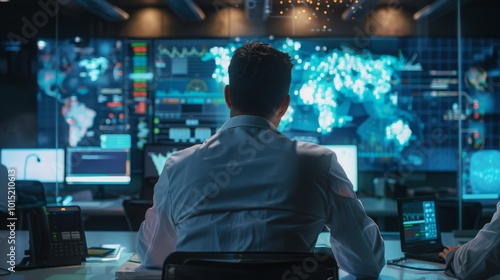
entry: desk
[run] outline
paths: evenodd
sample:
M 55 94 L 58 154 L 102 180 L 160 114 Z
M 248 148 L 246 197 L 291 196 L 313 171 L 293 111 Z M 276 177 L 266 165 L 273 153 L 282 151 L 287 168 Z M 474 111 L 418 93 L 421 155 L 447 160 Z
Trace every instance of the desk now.
M 83 265 L 47 268 L 15 272 L 8 276 L 1 277 L 0 279 L 19 280 L 108 280 L 115 279 L 114 274 L 117 268 L 122 264 L 128 260 L 134 250 L 135 238 L 135 232 L 86 232 L 87 246 L 97 246 L 103 244 L 114 244 L 119 243 L 126 247 L 119 261 L 118 262 L 96 263 L 87 263 Z M 24 250 L 27 249 L 28 231 L 16 231 L 16 263 L 19 263 L 24 255 Z M 4 268 L 8 267 L 6 254 L 8 246 L 6 242 L 8 231 L 0 231 L 0 267 Z
M 83 265 L 40 269 L 28 271 L 21 271 L 13 273 L 11 275 L 2 277 L 2 279 L 17 280 L 108 280 L 115 279 L 114 274 L 117 268 L 125 262 L 132 254 L 135 242 L 136 232 L 91 232 L 86 232 L 88 246 L 99 245 L 105 243 L 119 243 L 126 247 L 121 259 L 117 262 L 105 263 L 87 263 Z M 412 270 L 391 266 L 385 266 L 379 279 L 384 280 L 411 279 L 433 279 L 437 280 L 452 279 L 446 276 L 441 272 L 433 272 Z M 400 249 L 399 236 L 397 233 L 384 233 L 386 248 L 385 255 L 386 259 L 393 259 L 403 256 Z M 16 262 L 20 261 L 27 246 L 27 241 L 28 235 L 26 231 L 18 231 L 16 234 Z M 0 259 L 1 267 L 7 268 L 7 241 L 8 231 L 0 231 Z M 432 268 L 443 267 L 443 265 L 414 260 L 410 260 L 404 264 L 413 266 L 428 267 Z M 456 244 L 451 233 L 443 233 L 443 243 L 451 245 Z M 340 279 L 348 280 L 355 278 L 340 270 Z

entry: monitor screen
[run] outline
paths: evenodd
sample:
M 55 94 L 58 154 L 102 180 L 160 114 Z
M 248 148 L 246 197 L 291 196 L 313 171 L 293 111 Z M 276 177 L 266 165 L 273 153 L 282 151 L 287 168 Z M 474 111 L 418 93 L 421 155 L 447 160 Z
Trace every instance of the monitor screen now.
M 37 77 L 38 91 L 38 145 L 45 147 L 55 146 L 56 140 L 63 146 L 99 146 L 102 134 L 124 133 L 127 129 L 124 101 L 123 68 L 123 41 L 114 39 L 86 39 L 77 37 L 62 39 L 58 42 L 52 39 L 38 40 L 38 73 Z M 57 117 L 58 121 L 58 134 L 54 130 L 54 121 Z M 53 107 L 57 103 L 57 109 Z
M 61 38 L 57 45 L 54 40 L 39 40 L 38 45 L 38 145 L 44 147 L 53 147 L 57 139 L 61 146 L 100 146 L 103 135 L 130 133 L 132 158 L 140 158 L 131 162 L 133 171 L 140 170 L 144 144 L 200 143 L 215 132 L 230 116 L 224 101 L 223 89 L 228 82 L 227 67 L 235 49 L 248 40 L 258 39 L 290 54 L 294 65 L 289 93 L 290 105 L 278 128 L 284 134 L 293 139 L 327 145 L 349 143 L 358 146 L 358 167 L 360 171 L 376 171 L 399 170 L 445 172 L 457 170 L 458 135 L 454 125 L 460 119 L 467 120 L 463 127 L 472 133 L 472 140 L 465 143 L 467 149 L 497 148 L 500 137 L 499 130 L 500 106 L 495 106 L 499 101 L 500 67 L 495 57 L 500 41 L 496 38 L 464 38 L 463 43 L 468 46 L 462 60 L 463 76 L 458 76 L 456 59 L 451 54 L 457 51 L 456 38 L 386 37 L 374 38 L 362 49 L 358 49 L 349 38 L 318 37 L 288 38 L 268 37 L 238 38 L 182 38 L 138 39 L 94 38 L 82 42 L 74 38 Z M 463 90 L 468 96 L 461 106 L 458 102 L 460 81 L 465 81 Z M 58 120 L 58 133 L 55 133 L 54 119 Z M 56 62 L 58 56 L 63 63 Z M 435 57 L 444 58 L 436 62 Z
M 401 246 L 406 252 L 411 251 L 416 247 L 421 248 L 425 250 L 423 246 L 432 246 L 437 245 L 441 242 L 439 224 L 439 217 L 437 214 L 437 205 L 434 197 L 411 197 L 411 198 L 398 199 L 398 217 L 400 230 Z
M 465 200 L 490 201 L 492 203 L 496 203 L 500 198 L 500 150 L 476 150 L 472 151 L 462 151 L 462 198 Z
M 322 145 L 325 147 L 330 149 L 336 153 L 338 161 L 343 168 L 349 180 L 352 182 L 354 191 L 357 192 L 358 190 L 358 160 L 357 145 Z
M 66 184 L 91 184 L 95 185 L 118 184 L 127 184 L 131 181 L 130 172 L 130 158 L 129 149 L 106 149 L 95 147 L 76 147 L 67 149 L 66 172 Z
M 64 182 L 64 149 L 56 149 L 20 148 L 18 149 L 1 149 L 1 163 L 9 169 L 14 169 L 16 172 L 16 180 L 32 180 L 39 181 L 43 183 L 49 183 Z
M 143 157 L 143 177 L 146 178 L 155 177 L 159 177 L 164 167 L 165 163 L 169 156 L 178 151 L 186 148 L 192 145 L 188 144 L 166 144 L 162 145 L 158 144 L 148 144 L 144 146 Z

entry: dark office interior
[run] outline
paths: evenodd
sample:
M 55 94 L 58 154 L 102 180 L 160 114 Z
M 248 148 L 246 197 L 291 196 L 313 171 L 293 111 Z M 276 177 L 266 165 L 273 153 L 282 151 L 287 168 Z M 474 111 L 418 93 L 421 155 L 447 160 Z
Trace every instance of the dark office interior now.
M 82 0 L 10 0 L 0 5 L 0 148 L 28 158 L 30 149 L 63 149 L 62 161 L 49 152 L 50 170 L 61 168 L 63 177 L 42 182 L 48 204 L 66 200 L 107 203 L 111 198 L 151 200 L 152 188 L 161 169 L 161 157 L 199 142 L 213 134 L 228 117 L 222 96 L 224 50 L 229 51 L 246 40 L 258 39 L 293 52 L 296 68 L 290 94 L 294 97 L 294 113 L 279 129 L 292 138 L 340 148 L 355 146 L 356 153 L 354 164 L 358 197 L 382 201 L 417 195 L 435 195 L 450 205 L 464 203 L 462 227 L 479 228 L 489 220 L 500 197 L 500 38 L 500 23 L 495 1 L 477 0 L 448 1 L 438 0 L 329 0 L 325 1 L 285 0 L 254 1 L 248 0 L 112 0 L 104 1 Z M 85 183 L 79 172 L 93 173 L 78 164 L 73 171 L 70 162 L 85 153 L 99 153 L 105 144 L 114 146 L 113 161 L 104 162 L 98 168 L 110 167 L 109 174 L 124 173 L 114 178 L 97 178 Z M 136 230 L 123 214 L 100 215 L 97 210 L 85 217 L 86 230 Z M 370 77 L 363 77 L 360 70 L 337 63 L 333 67 L 345 67 L 345 74 L 329 81 L 306 65 L 319 67 L 321 58 L 338 55 L 370 72 Z M 321 96 L 328 106 L 320 106 L 308 93 L 334 88 L 336 97 Z M 26 162 L 42 167 L 44 158 L 26 160 L 18 180 L 38 180 L 29 174 Z M 383 230 L 396 232 L 393 222 L 395 216 L 375 218 Z M 82 128 L 75 128 L 67 120 L 70 114 L 91 116 L 91 120 L 82 116 Z M 479 221 L 465 208 L 469 203 L 482 205 L 482 213 Z M 450 206 L 448 215 L 458 215 L 457 209 Z M 384 182 L 381 191 L 376 185 L 380 178 Z M 6 153 L 2 161 L 9 169 Z M 187 104 L 175 104 L 184 97 Z M 317 81 L 313 87 L 308 81 Z

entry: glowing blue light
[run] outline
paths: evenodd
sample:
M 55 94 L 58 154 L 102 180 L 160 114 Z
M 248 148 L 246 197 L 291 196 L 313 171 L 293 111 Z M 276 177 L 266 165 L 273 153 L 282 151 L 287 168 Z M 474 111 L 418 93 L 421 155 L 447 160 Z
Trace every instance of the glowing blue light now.
M 411 136 L 412 132 L 408 124 L 403 121 L 403 120 L 400 119 L 395 121 L 386 127 L 386 139 L 390 140 L 394 140 L 398 144 L 401 146 L 404 146 L 408 144 Z
M 294 75 L 302 75 L 295 80 L 302 80 L 302 84 L 297 85 L 292 95 L 296 96 L 298 104 L 311 106 L 318 116 L 318 124 L 317 131 L 324 134 L 331 133 L 334 128 L 343 126 L 347 123 L 352 121 L 352 119 L 337 116 L 337 102 L 338 98 L 360 102 L 372 100 L 384 105 L 386 94 L 390 94 L 391 105 L 397 105 L 397 98 L 392 95 L 392 85 L 399 83 L 398 71 L 410 65 L 403 56 L 396 57 L 387 55 L 374 57 L 368 50 L 360 54 L 347 48 L 330 50 L 325 46 L 315 46 L 316 51 L 306 56 L 299 52 L 302 46 L 300 42 L 288 38 L 277 45 L 294 59 L 295 65 L 300 65 Z M 227 84 L 228 80 L 227 71 L 232 54 L 239 45 L 230 43 L 227 47 L 213 47 L 202 59 L 206 60 L 215 59 L 216 68 L 212 76 L 217 82 Z M 401 132 L 398 137 L 392 136 L 398 129 L 399 122 L 381 134 L 397 140 L 398 144 L 411 136 L 411 132 L 408 125 L 400 127 Z M 290 116 L 284 116 L 280 127 L 288 126 L 294 119 Z
M 301 48 L 301 46 L 300 42 L 294 42 L 294 50 L 297 51 Z
M 87 70 L 86 74 L 90 77 L 91 81 L 95 81 L 100 78 L 101 75 L 107 70 L 109 63 L 108 59 L 104 57 L 97 57 L 99 58 L 85 59 L 79 61 L 78 66 L 83 67 Z
M 133 73 L 129 74 L 129 79 L 134 80 L 152 80 L 154 75 L 152 74 L 154 73 Z
M 40 40 L 40 41 L 37 42 L 37 45 L 39 50 L 43 50 L 46 46 L 47 45 L 45 41 Z
M 295 111 L 292 106 L 288 106 L 287 110 L 283 116 L 282 116 L 278 129 L 283 130 L 293 122 L 293 116 Z

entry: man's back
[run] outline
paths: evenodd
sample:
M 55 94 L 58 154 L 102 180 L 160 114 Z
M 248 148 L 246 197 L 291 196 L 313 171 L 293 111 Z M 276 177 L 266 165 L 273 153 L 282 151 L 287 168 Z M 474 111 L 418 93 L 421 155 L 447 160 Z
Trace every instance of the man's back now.
M 328 173 L 332 152 L 319 146 L 292 141 L 278 132 L 269 129 L 269 125 L 265 119 L 245 116 L 233 118 L 215 135 L 203 144 L 180 152 L 170 158 L 167 164 L 169 180 L 169 200 L 171 204 L 171 216 L 177 228 L 177 250 L 230 251 L 309 251 L 313 249 L 317 236 L 326 222 L 328 205 L 327 194 L 329 181 Z
M 143 264 L 148 267 L 160 267 L 168 254 L 176 250 L 203 251 L 311 251 L 323 225 L 327 224 L 331 227 L 330 244 L 340 267 L 357 278 L 377 277 L 385 263 L 384 256 L 384 244 L 377 226 L 367 215 L 352 189 L 352 185 L 332 152 L 317 145 L 294 142 L 279 133 L 276 129 L 287 111 L 290 103 L 290 87 L 292 66 L 291 57 L 267 44 L 255 41 L 246 43 L 234 51 L 228 68 L 229 84 L 224 87 L 224 100 L 230 111 L 230 118 L 217 133 L 203 144 L 179 152 L 171 156 L 167 161 L 155 189 L 153 207 L 148 210 L 137 236 L 137 252 Z

